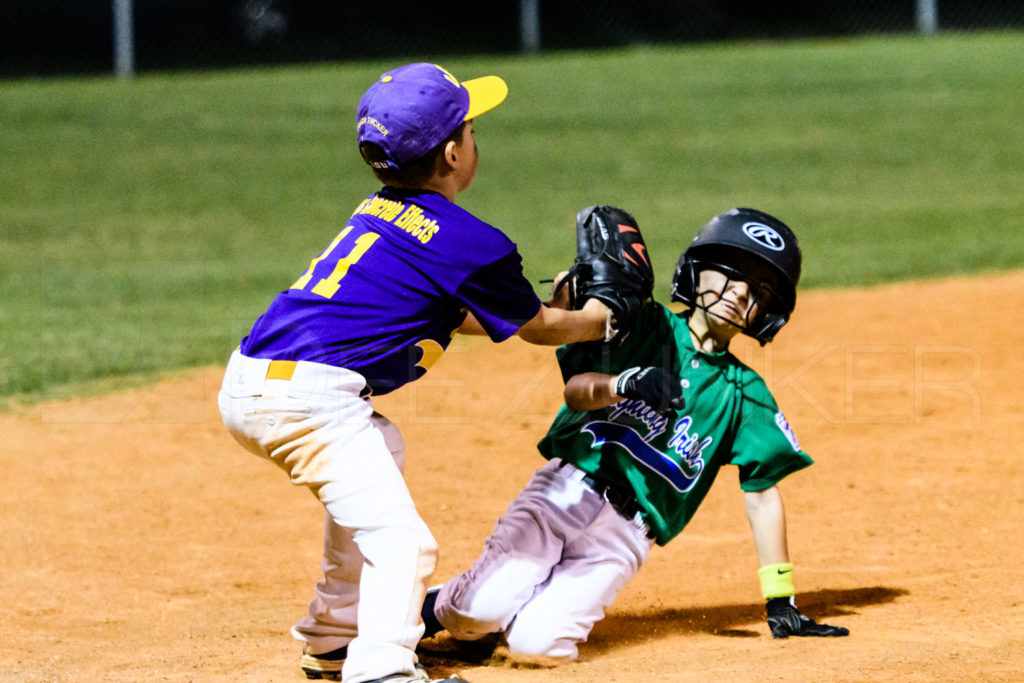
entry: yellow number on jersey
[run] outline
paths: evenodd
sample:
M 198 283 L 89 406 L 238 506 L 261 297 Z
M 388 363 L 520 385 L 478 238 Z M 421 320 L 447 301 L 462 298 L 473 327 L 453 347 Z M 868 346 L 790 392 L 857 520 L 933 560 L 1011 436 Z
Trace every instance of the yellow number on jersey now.
M 377 233 L 366 233 L 355 239 L 354 245 L 347 255 L 340 258 L 330 275 L 318 281 L 311 291 L 326 298 L 332 297 L 340 287 L 340 281 L 347 273 L 350 267 L 358 261 L 379 237 Z M 352 230 L 352 226 L 347 226 L 320 255 L 312 260 L 308 269 L 291 287 L 291 289 L 304 289 L 311 280 L 315 267 L 331 253 Z
M 438 341 L 429 338 L 422 340 L 415 345 L 420 348 L 423 354 L 421 359 L 416 363 L 416 367 L 423 368 L 426 372 L 432 367 L 443 354 L 445 350 Z M 458 328 L 451 331 L 450 338 L 453 340 L 458 331 Z
M 333 251 L 341 241 L 351 230 L 353 226 L 346 226 L 323 252 L 312 260 L 309 267 L 304 273 L 289 289 L 303 289 L 308 283 L 312 277 L 313 272 L 316 266 Z
M 437 341 L 430 339 L 423 339 L 415 345 L 420 348 L 423 353 L 422 358 L 415 365 L 428 371 L 444 353 L 444 349 Z
M 317 283 L 311 291 L 327 298 L 331 298 L 340 287 L 340 281 L 347 273 L 351 265 L 355 264 L 381 235 L 374 233 L 365 233 L 357 238 L 351 251 L 345 256 L 339 259 L 331 274 Z

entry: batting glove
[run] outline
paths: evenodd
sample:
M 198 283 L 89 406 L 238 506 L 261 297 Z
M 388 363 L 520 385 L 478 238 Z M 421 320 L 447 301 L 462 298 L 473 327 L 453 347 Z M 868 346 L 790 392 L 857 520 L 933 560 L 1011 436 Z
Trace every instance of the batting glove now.
M 847 636 L 850 632 L 846 628 L 817 623 L 804 615 L 796 608 L 792 597 L 781 597 L 767 600 L 767 619 L 773 638 L 782 639 L 794 636 L 833 637 Z
M 623 371 L 618 377 L 615 384 L 615 394 L 625 398 L 642 400 L 662 415 L 669 416 L 675 411 L 682 409 L 684 404 L 680 382 L 671 373 L 660 367 L 634 367 Z

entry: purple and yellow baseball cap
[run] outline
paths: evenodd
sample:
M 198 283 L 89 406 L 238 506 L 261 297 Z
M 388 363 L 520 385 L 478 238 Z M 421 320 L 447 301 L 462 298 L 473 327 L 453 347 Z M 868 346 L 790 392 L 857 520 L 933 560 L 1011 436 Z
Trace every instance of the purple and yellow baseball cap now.
M 357 125 L 358 143 L 371 142 L 380 146 L 388 156 L 387 167 L 398 169 L 421 157 L 443 141 L 462 123 L 496 107 L 505 99 L 508 91 L 506 83 L 497 76 L 485 76 L 460 83 L 454 76 L 440 66 L 428 63 L 414 63 L 384 73 L 363 95 L 357 111 Z

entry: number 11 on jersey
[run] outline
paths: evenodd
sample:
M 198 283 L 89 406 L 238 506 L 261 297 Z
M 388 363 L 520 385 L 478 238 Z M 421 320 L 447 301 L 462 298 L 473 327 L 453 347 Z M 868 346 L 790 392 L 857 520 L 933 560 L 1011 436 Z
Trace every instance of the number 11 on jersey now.
M 365 233 L 356 238 L 348 253 L 340 257 L 331 273 L 326 277 L 319 280 L 312 288 L 311 292 L 330 299 L 340 287 L 340 281 L 347 273 L 350 267 L 359 260 L 381 235 L 374 233 Z M 312 278 L 314 271 L 318 264 L 329 256 L 345 239 L 352 230 L 352 226 L 346 226 L 323 252 L 311 261 L 310 266 L 300 278 L 289 289 L 305 289 Z

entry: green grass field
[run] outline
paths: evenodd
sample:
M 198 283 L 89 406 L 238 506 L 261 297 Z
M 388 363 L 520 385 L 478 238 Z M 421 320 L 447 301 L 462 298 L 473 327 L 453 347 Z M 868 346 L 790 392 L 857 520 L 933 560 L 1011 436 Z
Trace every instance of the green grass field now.
M 651 48 L 527 57 L 448 59 L 443 64 L 462 78 L 497 72 L 511 85 L 506 104 L 476 122 L 482 162 L 475 184 L 458 201 L 518 241 L 530 279 L 537 281 L 572 263 L 575 211 L 593 203 L 615 204 L 633 211 L 644 231 L 659 277 L 655 294 L 666 300 L 672 265 L 693 234 L 712 215 L 737 204 L 762 208 L 786 220 L 800 235 L 805 254 L 804 287 L 837 287 L 1022 267 L 1024 251 L 1024 33 L 988 34 Z M 354 110 L 362 92 L 391 62 L 143 76 L 128 84 L 110 78 L 0 82 L 0 284 L 0 404 L 103 390 L 183 367 L 221 362 L 276 292 L 288 286 L 335 234 L 358 201 L 377 187 L 354 146 Z

